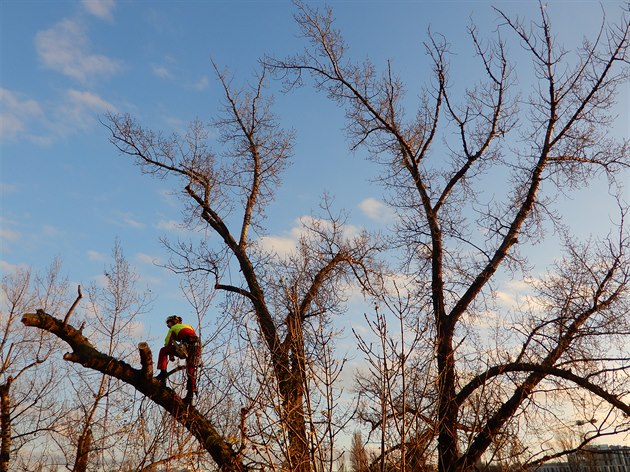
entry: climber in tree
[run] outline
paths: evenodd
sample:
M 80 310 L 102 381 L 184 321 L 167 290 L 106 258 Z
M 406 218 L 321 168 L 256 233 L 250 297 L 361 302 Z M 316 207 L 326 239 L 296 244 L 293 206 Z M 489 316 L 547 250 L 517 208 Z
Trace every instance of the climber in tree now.
M 193 327 L 190 325 L 182 323 L 182 318 L 177 315 L 171 315 L 166 320 L 166 324 L 169 329 L 165 339 L 165 345 L 160 349 L 158 357 L 158 368 L 160 371 L 156 378 L 164 384 L 168 376 L 167 367 L 169 359 L 174 362 L 175 356 L 186 360 L 187 382 L 187 389 L 186 400 L 190 402 L 193 394 L 197 392 L 196 383 L 197 368 L 200 355 L 200 341 Z

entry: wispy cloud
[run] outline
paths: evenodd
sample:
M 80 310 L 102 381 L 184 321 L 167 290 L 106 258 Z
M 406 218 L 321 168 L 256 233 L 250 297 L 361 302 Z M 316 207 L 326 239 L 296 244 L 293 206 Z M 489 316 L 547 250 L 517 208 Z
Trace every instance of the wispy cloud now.
M 109 285 L 109 281 L 108 277 L 104 274 L 99 274 L 95 276 L 94 275 L 93 280 L 96 286 L 100 288 L 105 288 Z
M 123 217 L 123 222 L 128 226 L 133 227 L 131 228 L 141 229 L 145 227 L 146 226 L 142 223 L 130 217 L 125 217 L 124 219 Z
M 376 199 L 369 197 L 360 202 L 359 207 L 362 212 L 369 218 L 373 220 L 380 221 L 391 221 L 395 216 L 393 210 L 382 202 Z
M 13 193 L 17 192 L 18 188 L 17 185 L 0 182 L 0 194 L 4 195 Z
M 63 103 L 60 103 L 54 113 L 56 117 L 54 128 L 54 133 L 59 136 L 66 136 L 75 132 L 79 129 L 86 129 L 95 124 L 99 113 L 107 111 L 116 112 L 117 108 L 96 94 L 87 91 L 71 90 L 67 90 Z
M 4 240 L 6 242 L 19 240 L 22 235 L 18 232 L 11 228 L 17 227 L 17 221 L 13 220 L 0 216 L 0 240 Z
M 65 92 L 56 103 L 50 103 L 46 111 L 36 100 L 28 98 L 17 92 L 6 89 L 0 89 L 0 100 L 3 110 L 0 116 L 0 141 L 6 142 L 23 139 L 40 144 L 49 144 L 60 137 L 67 137 L 83 129 L 87 129 L 96 123 L 96 118 L 99 113 L 107 111 L 116 112 L 118 108 L 95 93 L 71 89 Z
M 127 329 L 129 330 L 129 334 L 134 338 L 139 338 L 144 332 L 144 324 L 138 321 L 133 321 L 127 325 Z
M 141 263 L 153 265 L 161 263 L 160 262 L 159 258 L 156 256 L 152 256 L 148 254 L 142 253 L 137 253 L 135 257 L 137 261 L 141 262 Z
M 496 291 L 496 297 L 499 304 L 504 307 L 509 308 L 517 308 L 522 302 L 531 300 L 531 291 L 534 280 L 511 280 L 502 285 L 502 289 Z
M 295 220 L 295 224 L 288 233 L 287 235 L 277 236 L 271 235 L 262 237 L 258 241 L 259 245 L 266 251 L 273 252 L 281 256 L 287 256 L 294 252 L 297 248 L 300 237 L 307 234 L 309 227 L 316 227 L 320 230 L 324 231 L 332 224 L 328 221 L 315 218 L 311 216 L 303 216 Z M 344 228 L 344 237 L 349 238 L 355 237 L 360 233 L 360 229 L 356 226 L 347 224 Z
M 32 122 L 43 120 L 44 114 L 42 109 L 38 102 L 32 99 L 24 97 L 18 93 L 9 90 L 4 88 L 0 88 L 0 102 L 3 110 L 0 114 L 0 141 L 13 140 L 27 133 Z
M 93 250 L 88 250 L 87 253 L 88 259 L 92 261 L 104 261 L 107 259 L 106 255 L 100 252 Z
M 157 76 L 158 77 L 165 79 L 172 79 L 173 75 L 167 67 L 159 65 L 153 65 L 152 68 L 153 74 Z
M 0 239 L 4 239 L 10 241 L 15 241 L 19 239 L 21 234 L 15 231 L 14 231 L 7 228 L 0 227 Z
M 162 202 L 167 205 L 171 207 L 176 207 L 178 204 L 178 195 L 173 189 L 169 188 L 163 188 L 158 191 L 159 196 Z
M 183 232 L 185 229 L 184 225 L 180 222 L 175 220 L 161 220 L 154 226 L 158 229 L 167 231 L 172 232 Z
M 260 239 L 259 243 L 265 251 L 275 253 L 282 256 L 287 256 L 296 250 L 297 244 L 297 238 L 288 237 L 272 236 L 265 236 Z
M 139 221 L 129 212 L 115 211 L 112 217 L 108 221 L 113 224 L 125 226 L 137 229 L 143 229 L 145 226 L 145 224 Z
M 54 226 L 50 225 L 43 225 L 42 228 L 42 234 L 46 236 L 47 237 L 56 237 L 61 236 L 65 233 L 62 230 Z
M 182 118 L 175 116 L 169 115 L 162 118 L 164 122 L 172 131 L 180 133 L 184 133 L 186 129 L 186 123 Z
M 0 260 L 0 271 L 4 274 L 13 274 L 17 272 L 19 270 L 27 270 L 28 266 L 24 264 L 16 265 L 3 260 Z
M 115 7 L 115 3 L 114 0 L 82 0 L 82 4 L 86 11 L 91 14 L 99 18 L 112 21 L 113 17 L 113 11 Z
M 209 84 L 209 80 L 207 76 L 203 76 L 202 78 L 197 81 L 194 85 L 194 88 L 199 91 L 205 90 L 208 86 Z
M 81 82 L 85 83 L 92 79 L 111 76 L 117 73 L 120 69 L 120 62 L 103 55 L 95 54 L 90 52 L 90 43 L 83 26 L 75 20 L 65 19 L 48 29 L 37 33 L 35 40 L 36 49 L 40 59 L 45 67 L 60 72 Z
M 306 229 L 304 225 L 305 221 L 305 218 L 311 219 L 311 216 L 296 219 L 295 224 L 288 233 L 287 235 L 281 236 L 277 236 L 271 235 L 260 238 L 258 242 L 265 251 L 275 253 L 281 256 L 288 256 L 296 250 L 299 239 L 305 233 Z
M 93 93 L 85 91 L 69 90 L 68 95 L 71 102 L 80 105 L 80 106 L 94 110 L 109 111 L 115 112 L 117 111 L 115 106 Z

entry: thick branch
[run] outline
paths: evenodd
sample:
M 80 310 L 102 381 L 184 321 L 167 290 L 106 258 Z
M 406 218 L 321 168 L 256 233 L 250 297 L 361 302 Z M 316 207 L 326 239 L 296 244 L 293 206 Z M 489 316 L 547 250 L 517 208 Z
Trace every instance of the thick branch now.
M 231 447 L 221 436 L 212 424 L 194 408 L 186 403 L 171 389 L 163 386 L 149 374 L 151 352 L 146 344 L 140 343 L 139 348 L 143 369 L 136 369 L 122 361 L 98 351 L 80 331 L 39 309 L 36 313 L 27 313 L 23 315 L 22 322 L 25 326 L 34 327 L 49 332 L 67 343 L 74 351 L 63 356 L 65 359 L 82 365 L 87 368 L 115 377 L 132 386 L 169 412 L 179 422 L 191 432 L 223 471 L 244 471 L 249 470 L 239 459 Z
M 585 378 L 573 373 L 571 370 L 562 369 L 555 367 L 532 363 L 511 363 L 492 367 L 485 372 L 477 376 L 473 379 L 465 386 L 461 390 L 456 397 L 457 404 L 460 405 L 471 395 L 474 390 L 482 386 L 489 380 L 498 376 L 511 372 L 532 372 L 561 378 L 568 380 L 585 389 L 593 393 L 630 416 L 630 406 L 622 401 L 616 396 L 608 392 L 599 386 L 591 382 Z

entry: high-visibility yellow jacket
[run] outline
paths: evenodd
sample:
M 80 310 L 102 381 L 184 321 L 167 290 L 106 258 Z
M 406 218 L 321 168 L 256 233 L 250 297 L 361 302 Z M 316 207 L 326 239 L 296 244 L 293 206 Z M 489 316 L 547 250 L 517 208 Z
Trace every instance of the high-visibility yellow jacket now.
M 171 345 L 174 341 L 178 341 L 187 337 L 197 337 L 194 329 L 191 325 L 180 323 L 181 324 L 176 324 L 171 327 L 168 332 L 165 339 L 165 346 Z

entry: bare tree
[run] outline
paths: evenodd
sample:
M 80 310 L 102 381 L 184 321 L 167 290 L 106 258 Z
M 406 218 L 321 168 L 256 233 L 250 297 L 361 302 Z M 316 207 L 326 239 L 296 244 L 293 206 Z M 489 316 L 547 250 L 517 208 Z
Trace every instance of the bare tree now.
M 63 439 L 71 441 L 72 447 L 63 447 L 63 451 L 74 452 L 73 470 L 77 472 L 88 470 L 88 465 L 107 467 L 126 459 L 121 452 L 122 439 L 132 432 L 127 426 L 126 418 L 134 414 L 134 394 L 124 384 L 102 373 L 92 372 L 79 368 L 70 379 L 69 389 L 75 393 L 69 400 L 73 413 L 58 421 L 58 425 L 67 431 Z M 87 299 L 84 304 L 82 330 L 109 356 L 116 356 L 122 360 L 128 360 L 135 351 L 135 343 L 130 343 L 138 327 L 138 316 L 145 312 L 150 301 L 149 292 L 141 292 L 138 287 L 138 278 L 124 256 L 120 242 L 116 241 L 112 250 L 112 261 L 104 270 L 102 287 L 93 283 L 87 290 Z M 63 321 L 70 321 L 70 312 Z
M 212 278 L 215 289 L 225 294 L 225 307 L 232 316 L 238 333 L 247 340 L 249 362 L 261 368 L 248 377 L 254 383 L 239 391 L 240 384 L 230 386 L 242 403 L 240 407 L 242 422 L 240 447 L 229 431 L 219 429 L 214 417 L 184 403 L 175 391 L 153 379 L 151 353 L 146 344 L 140 344 L 141 369 L 135 369 L 125 362 L 97 348 L 81 331 L 43 311 L 24 314 L 23 323 L 51 332 L 72 347 L 65 359 L 126 382 L 167 410 L 196 437 L 222 470 L 246 470 L 261 463 L 294 471 L 312 471 L 324 442 L 313 439 L 321 425 L 308 414 L 316 393 L 312 387 L 319 379 L 312 374 L 318 364 L 325 367 L 324 395 L 330 395 L 330 377 L 338 374 L 326 356 L 318 358 L 317 343 L 333 315 L 341 312 L 345 298 L 343 287 L 358 279 L 366 282 L 372 255 L 376 250 L 365 234 L 349 235 L 344 231 L 344 218 L 332 215 L 328 205 L 324 205 L 324 218 L 305 219 L 304 236 L 288 259 L 267 250 L 254 238 L 256 231 L 261 235 L 264 210 L 273 197 L 292 149 L 292 134 L 280 130 L 270 110 L 270 102 L 261 95 L 267 70 L 263 69 L 256 85 L 249 90 L 236 90 L 224 73 L 216 71 L 225 91 L 225 113 L 214 124 L 221 133 L 223 152 L 217 155 L 209 149 L 208 128 L 195 121 L 184 136 L 165 137 L 142 127 L 129 116 L 108 116 L 106 125 L 111 132 L 111 142 L 124 154 L 134 159 L 144 172 L 172 180 L 181 190 L 187 205 L 187 222 L 194 228 L 202 227 L 219 239 L 204 240 L 198 245 L 181 242 L 170 245 L 175 254 L 171 269 L 180 272 L 197 272 Z M 253 432 L 247 425 L 259 425 L 257 442 L 249 440 Z M 335 435 L 326 422 L 324 432 L 329 442 Z M 247 414 L 253 404 L 258 408 L 253 415 Z M 229 271 L 234 265 L 238 268 L 229 279 Z M 332 452 L 334 444 L 325 444 Z
M 0 342 L 0 425 L 1 434 L 0 470 L 7 471 L 13 467 L 33 470 L 44 465 L 48 448 L 45 436 L 55 429 L 55 422 L 65 414 L 64 405 L 55 401 L 55 390 L 66 375 L 51 357 L 58 347 L 58 341 L 47 333 L 25 330 L 18 323 L 19 318 L 26 308 L 35 304 L 53 310 L 59 309 L 66 301 L 67 281 L 60 275 L 61 263 L 57 260 L 52 263 L 45 276 L 33 275 L 29 269 L 19 268 L 2 278 L 2 305 L 0 316 L 2 330 Z
M 566 232 L 554 204 L 554 195 L 586 187 L 593 177 L 604 176 L 614 185 L 615 176 L 629 167 L 629 142 L 615 142 L 606 134 L 619 86 L 628 80 L 629 21 L 626 14 L 616 24 L 604 25 L 594 41 L 585 40 L 575 56 L 558 47 L 547 12 L 541 3 L 538 22 L 530 26 L 497 10 L 501 22 L 495 41 L 483 41 L 474 25 L 469 30 L 475 54 L 480 60 L 481 82 L 471 85 L 459 102 L 449 74 L 449 45 L 443 37 L 431 33 L 425 48 L 433 65 L 432 83 L 422 93 L 413 119 L 407 119 L 405 88 L 389 62 L 381 76 L 369 60 L 356 65 L 347 56 L 347 48 L 329 10 L 322 13 L 300 3 L 297 20 L 309 44 L 304 53 L 284 60 L 267 59 L 266 63 L 284 76 L 289 87 L 302 84 L 305 76 L 313 77 L 316 87 L 346 108 L 347 130 L 353 149 L 363 146 L 389 170 L 384 180 L 398 214 L 397 247 L 408 249 L 402 269 L 416 281 L 416 316 L 431 321 L 434 392 L 436 437 L 439 471 L 471 471 L 484 454 L 496 454 L 500 448 L 522 455 L 525 449 L 514 438 L 528 436 L 531 460 L 547 459 L 543 439 L 532 452 L 531 441 L 554 422 L 567 422 L 573 413 L 563 416 L 558 405 L 572 399 L 589 418 L 596 418 L 593 435 L 628 430 L 628 353 L 628 234 L 623 224 L 625 209 L 621 202 L 620 223 L 604 241 L 582 245 L 568 237 L 563 240 L 567 255 L 533 285 L 536 304 L 515 312 L 512 324 L 496 302 L 496 287 L 507 277 L 531 278 L 524 250 L 544 239 L 544 225 L 555 224 L 556 234 Z M 534 79 L 529 98 L 521 100 L 516 92 L 517 71 L 507 51 L 509 32 L 529 56 Z M 482 337 L 479 319 L 488 312 L 505 321 L 499 330 L 499 349 L 478 349 Z M 494 193 L 486 191 L 488 179 L 501 179 L 507 184 Z
M 350 461 L 352 468 L 355 472 L 369 472 L 369 457 L 362 439 L 361 433 L 357 431 L 352 435 L 352 439 L 350 453 Z
M 563 453 L 544 449 L 551 426 L 566 425 L 576 413 L 585 426 L 583 445 L 595 437 L 630 430 L 628 362 L 628 235 L 624 223 L 626 208 L 620 198 L 620 222 L 603 241 L 573 241 L 553 205 L 555 195 L 584 188 L 595 175 L 613 180 L 628 164 L 628 142 L 616 143 L 605 135 L 619 85 L 628 79 L 628 17 L 603 28 L 594 42 L 585 41 L 574 62 L 556 44 L 545 8 L 540 5 L 540 23 L 529 27 L 501 12 L 497 40 L 485 43 L 474 26 L 469 31 L 483 78 L 458 100 L 449 75 L 449 45 L 441 36 L 430 34 L 426 49 L 433 66 L 431 83 L 422 91 L 414 118 L 407 119 L 404 88 L 391 63 L 380 77 L 373 64 L 349 62 L 341 34 L 333 28 L 332 17 L 299 4 L 297 20 L 310 44 L 305 53 L 286 60 L 267 60 L 254 86 L 239 91 L 225 73 L 216 71 L 225 93 L 224 113 L 213 124 L 220 133 L 219 152 L 211 151 L 209 127 L 196 120 L 184 135 L 167 136 L 143 127 L 127 115 L 109 115 L 106 120 L 113 144 L 147 173 L 171 181 L 186 204 L 185 224 L 204 235 L 199 243 L 167 243 L 173 254 L 171 270 L 196 277 L 194 306 L 207 307 L 209 282 L 221 296 L 219 303 L 229 320 L 222 331 L 224 354 L 208 357 L 217 347 L 205 346 L 207 368 L 218 375 L 205 377 L 213 397 L 192 407 L 153 378 L 152 354 L 146 343 L 139 343 L 140 368 L 133 368 L 120 353 L 98 346 L 67 320 L 43 310 L 24 314 L 22 323 L 51 333 L 71 346 L 64 359 L 128 384 L 160 406 L 193 435 L 221 470 L 271 469 L 306 472 L 333 467 L 336 435 L 346 426 L 347 416 L 333 419 L 340 390 L 335 386 L 344 358 L 334 355 L 334 317 L 343 313 L 347 287 L 357 281 L 381 301 L 392 300 L 375 289 L 373 257 L 379 248 L 366 234 L 348 235 L 343 217 L 335 215 L 325 200 L 323 215 L 304 220 L 302 237 L 289 257 L 264 248 L 264 216 L 289 161 L 294 136 L 280 129 L 262 92 L 268 68 L 285 73 L 289 85 L 298 85 L 307 73 L 315 79 L 315 86 L 346 107 L 353 150 L 363 145 L 388 170 L 383 180 L 399 219 L 391 247 L 400 249 L 410 297 L 403 310 L 390 304 L 400 336 L 376 319 L 374 333 L 381 338 L 380 350 L 363 349 L 378 374 L 377 430 L 381 438 L 380 470 L 409 469 L 423 464 L 435 449 L 440 471 L 467 471 L 488 460 L 538 463 Z M 563 239 L 566 254 L 542 276 L 533 277 L 524 252 L 543 238 L 549 224 Z M 509 63 L 506 29 L 531 57 L 535 80 L 528 100 L 517 95 L 516 65 Z M 497 289 L 506 277 L 526 279 L 531 292 L 525 303 L 508 309 L 497 302 Z M 490 192 L 486 181 L 500 178 L 507 184 Z M 495 325 L 479 322 L 492 313 Z
M 425 352 L 430 346 L 421 346 L 427 339 L 426 326 L 420 326 L 410 310 L 413 299 L 409 293 L 405 294 L 394 284 L 392 297 L 382 298 L 383 308 L 376 304 L 374 320 L 366 315 L 366 324 L 370 329 L 366 335 L 360 335 L 355 331 L 359 350 L 367 361 L 367 367 L 356 373 L 356 386 L 360 399 L 357 420 L 368 426 L 368 439 L 380 445 L 371 470 L 388 470 L 392 467 L 396 470 L 420 470 L 431 458 L 431 443 L 435 436 L 435 424 L 431 419 L 435 414 L 432 398 L 432 389 L 429 383 L 431 363 Z

